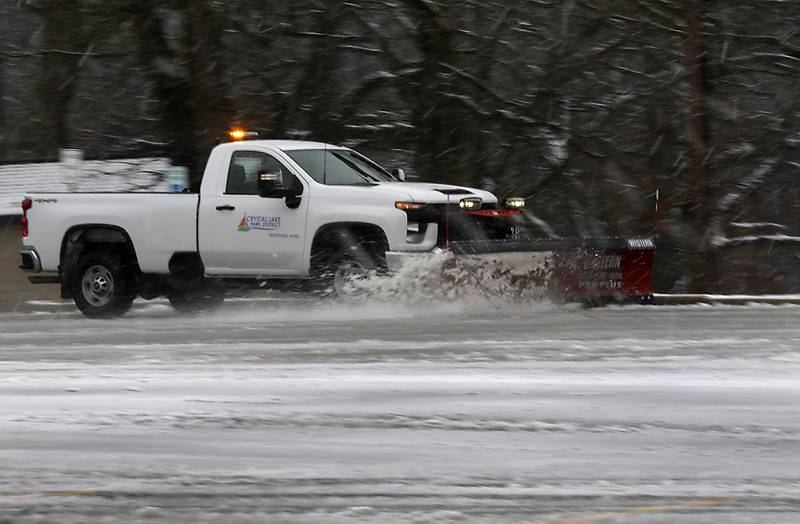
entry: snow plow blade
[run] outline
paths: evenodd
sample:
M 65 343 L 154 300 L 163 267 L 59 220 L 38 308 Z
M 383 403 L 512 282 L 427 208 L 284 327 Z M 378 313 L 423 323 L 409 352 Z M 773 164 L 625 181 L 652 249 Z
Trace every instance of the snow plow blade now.
M 473 241 L 455 242 L 451 244 L 453 256 L 445 268 L 445 277 L 451 281 L 468 280 L 495 293 L 522 298 L 536 297 L 569 302 L 581 302 L 587 305 L 599 305 L 607 302 L 654 304 L 652 285 L 652 270 L 656 246 L 652 238 L 631 239 L 551 239 L 516 241 Z

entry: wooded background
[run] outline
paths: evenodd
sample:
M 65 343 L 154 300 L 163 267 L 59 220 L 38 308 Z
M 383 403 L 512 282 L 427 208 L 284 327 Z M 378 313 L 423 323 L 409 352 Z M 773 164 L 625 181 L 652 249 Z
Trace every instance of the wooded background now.
M 800 3 L 795 0 L 618 0 L 351 0 L 343 3 L 317 0 L 0 0 L 0 162 L 56 159 L 59 147 L 83 148 L 87 158 L 165 156 L 191 169 L 197 184 L 208 151 L 227 128 L 238 124 L 261 131 L 261 137 L 319 139 L 355 147 L 390 168 L 403 167 L 418 179 L 488 186 L 501 195 L 524 194 L 544 236 L 630 236 L 655 234 L 655 192 L 662 194 L 660 232 L 665 247 L 658 253 L 657 287 L 662 291 L 800 292 L 800 32 Z

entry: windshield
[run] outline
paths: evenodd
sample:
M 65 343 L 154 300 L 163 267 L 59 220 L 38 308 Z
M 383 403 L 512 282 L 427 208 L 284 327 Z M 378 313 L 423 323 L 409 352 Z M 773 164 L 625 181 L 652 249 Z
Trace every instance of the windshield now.
M 382 182 L 392 182 L 397 181 L 379 166 L 365 157 L 353 151 L 337 149 L 319 149 L 315 150 L 306 150 L 286 151 L 287 155 L 317 182 L 329 185 L 372 185 Z

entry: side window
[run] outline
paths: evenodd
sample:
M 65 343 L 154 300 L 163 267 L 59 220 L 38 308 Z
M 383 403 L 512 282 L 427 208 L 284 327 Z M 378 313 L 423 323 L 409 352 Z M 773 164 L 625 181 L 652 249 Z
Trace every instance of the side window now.
M 285 186 L 301 188 L 301 183 L 285 166 L 271 155 L 265 153 L 252 151 L 238 151 L 233 153 L 228 173 L 225 194 L 238 195 L 256 195 L 258 191 L 257 177 L 260 172 L 282 170 Z

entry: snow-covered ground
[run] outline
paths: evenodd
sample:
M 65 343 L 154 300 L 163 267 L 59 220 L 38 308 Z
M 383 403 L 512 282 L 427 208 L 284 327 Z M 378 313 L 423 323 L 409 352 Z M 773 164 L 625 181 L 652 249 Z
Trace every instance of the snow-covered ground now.
M 93 321 L 63 311 L 0 316 L 0 522 L 335 522 L 715 523 L 726 522 L 797 523 L 800 511 L 800 306 L 681 306 L 584 309 L 546 306 L 340 305 L 283 299 L 230 303 L 217 313 L 193 318 L 177 317 L 164 305 L 145 305 L 121 321 Z

